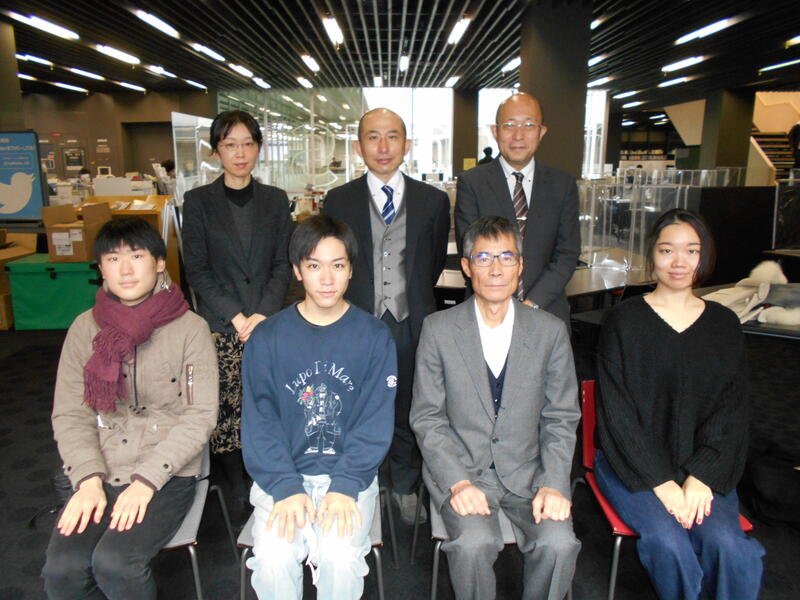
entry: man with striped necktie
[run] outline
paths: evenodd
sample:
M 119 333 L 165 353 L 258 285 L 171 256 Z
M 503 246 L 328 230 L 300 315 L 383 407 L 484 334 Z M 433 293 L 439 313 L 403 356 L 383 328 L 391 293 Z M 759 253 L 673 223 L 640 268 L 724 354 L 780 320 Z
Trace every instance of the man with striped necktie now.
M 501 216 L 517 223 L 523 238 L 523 271 L 517 298 L 535 307 L 539 307 L 559 317 L 569 325 L 569 307 L 564 290 L 575 269 L 580 249 L 580 235 L 578 217 L 578 194 L 574 177 L 563 171 L 543 164 L 533 158 L 548 128 L 543 123 L 542 108 L 536 98 L 524 93 L 517 93 L 508 98 L 498 107 L 495 125 L 490 126 L 499 148 L 500 156 L 491 162 L 466 171 L 458 177 L 455 216 L 456 238 L 461 255 L 462 235 L 472 223 L 482 216 Z
M 373 314 L 389 326 L 397 347 L 398 369 L 394 438 L 381 470 L 382 483 L 390 483 L 404 522 L 413 523 L 416 507 L 416 490 L 420 482 L 421 458 L 409 422 L 416 347 L 424 318 L 436 309 L 434 286 L 444 267 L 450 223 L 449 200 L 444 192 L 407 176 L 398 170 L 411 146 L 403 119 L 386 108 L 378 108 L 365 113 L 360 120 L 355 150 L 364 160 L 368 170 L 365 175 L 330 191 L 326 196 L 324 208 L 326 214 L 349 225 L 357 238 L 359 250 L 353 269 L 352 279 L 345 296 L 348 301 Z

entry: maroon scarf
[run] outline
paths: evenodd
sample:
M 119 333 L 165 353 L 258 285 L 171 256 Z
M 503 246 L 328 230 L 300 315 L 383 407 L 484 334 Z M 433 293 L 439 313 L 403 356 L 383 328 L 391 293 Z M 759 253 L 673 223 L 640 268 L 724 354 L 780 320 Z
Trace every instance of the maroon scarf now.
M 123 362 L 132 358 L 136 346 L 149 339 L 154 329 L 164 326 L 185 313 L 189 306 L 177 285 L 173 284 L 160 290 L 144 301 L 133 307 L 125 306 L 103 288 L 98 289 L 92 315 L 101 329 L 93 339 L 93 353 L 84 368 L 84 403 L 97 411 L 111 412 L 116 410 L 116 397 L 126 398 L 127 392 L 121 366 Z

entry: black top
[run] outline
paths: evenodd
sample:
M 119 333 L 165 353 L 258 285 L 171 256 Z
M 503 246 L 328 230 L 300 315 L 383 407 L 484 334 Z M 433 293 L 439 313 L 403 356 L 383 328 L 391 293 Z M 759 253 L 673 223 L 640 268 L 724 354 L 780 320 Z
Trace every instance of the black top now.
M 253 202 L 254 180 L 251 178 L 250 182 L 244 188 L 236 189 L 224 185 L 225 196 L 229 202 L 229 206 L 235 227 L 240 239 L 245 255 L 249 256 L 251 248 L 253 221 Z
M 739 482 L 746 458 L 749 409 L 743 337 L 737 317 L 732 311 L 715 302 L 707 302 L 703 313 L 689 328 L 678 334 L 639 296 L 622 303 L 608 312 L 602 326 L 598 351 L 598 374 L 597 429 L 599 445 L 615 472 L 632 492 L 647 490 L 672 479 L 680 485 L 690 473 L 718 493 L 728 493 Z

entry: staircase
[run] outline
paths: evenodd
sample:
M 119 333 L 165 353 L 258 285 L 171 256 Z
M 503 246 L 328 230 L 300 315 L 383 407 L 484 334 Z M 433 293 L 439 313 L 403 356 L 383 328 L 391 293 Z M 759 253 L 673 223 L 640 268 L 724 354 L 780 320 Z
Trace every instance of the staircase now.
M 776 170 L 776 179 L 784 179 L 789 177 L 789 169 L 793 168 L 794 160 L 787 134 L 780 132 L 773 133 L 767 132 L 757 132 L 753 131 L 752 135 L 763 151 L 771 161 Z

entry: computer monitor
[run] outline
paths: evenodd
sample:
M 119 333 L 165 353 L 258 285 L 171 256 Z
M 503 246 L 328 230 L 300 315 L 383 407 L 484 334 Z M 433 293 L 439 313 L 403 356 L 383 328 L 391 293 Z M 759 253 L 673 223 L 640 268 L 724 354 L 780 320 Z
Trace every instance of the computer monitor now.
M 112 175 L 111 168 L 110 166 L 98 166 L 97 175 L 100 176 L 110 176 Z

